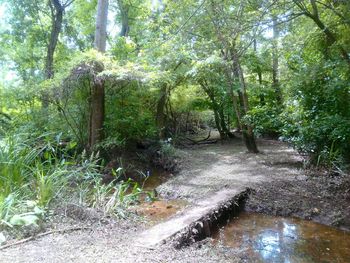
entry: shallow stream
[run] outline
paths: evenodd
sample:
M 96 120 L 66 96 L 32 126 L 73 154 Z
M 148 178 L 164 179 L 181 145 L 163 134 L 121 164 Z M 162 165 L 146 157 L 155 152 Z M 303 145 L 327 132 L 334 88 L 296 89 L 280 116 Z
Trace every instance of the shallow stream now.
M 239 216 L 235 218 L 224 227 L 215 233 L 213 237 L 215 243 L 221 243 L 236 250 L 248 262 L 281 262 L 285 263 L 322 262 L 340 262 L 345 263 L 350 262 L 350 233 L 310 221 L 293 218 L 276 217 L 255 213 L 250 213 L 242 212 Z

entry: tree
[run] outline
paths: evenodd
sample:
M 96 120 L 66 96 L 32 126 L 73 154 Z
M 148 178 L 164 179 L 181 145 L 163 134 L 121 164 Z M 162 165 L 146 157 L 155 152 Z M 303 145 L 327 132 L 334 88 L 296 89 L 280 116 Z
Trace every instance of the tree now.
M 101 141 L 103 137 L 103 131 L 105 99 L 105 94 L 104 79 L 95 76 L 91 90 L 90 115 L 89 122 L 88 149 L 93 150 L 97 143 Z M 96 25 L 94 46 L 97 51 L 104 53 L 106 49 L 107 28 L 108 6 L 108 0 L 99 0 L 97 7 Z M 100 69 L 98 71 L 103 72 L 103 65 L 99 65 Z
M 65 9 L 71 5 L 75 0 L 67 0 L 64 4 L 59 0 L 50 0 L 49 3 L 51 18 L 51 31 L 49 40 L 47 48 L 47 53 L 45 63 L 45 75 L 46 79 L 52 79 L 54 76 L 54 55 L 62 28 L 63 20 L 63 16 Z M 47 110 L 49 102 L 49 96 L 45 90 L 42 96 L 42 107 Z
M 119 36 L 123 37 L 127 37 L 129 33 L 130 29 L 129 20 L 129 8 L 130 8 L 123 0 L 119 0 L 117 1 L 118 5 L 121 19 L 121 29 L 119 35 Z
M 300 1 L 301 0 L 292 0 L 295 4 L 302 12 L 302 14 L 311 19 L 324 34 L 326 38 L 327 49 L 332 47 L 335 44 L 343 60 L 347 63 L 350 69 L 350 59 L 349 52 L 343 44 L 339 43 L 335 32 L 332 31 L 322 20 L 320 16 L 319 6 L 318 5 L 318 1 L 314 0 L 309 0 L 310 8 L 304 0 Z M 336 11 L 336 14 L 344 20 L 344 16 L 340 13 Z M 328 7 L 330 5 L 325 4 L 321 0 L 321 5 Z M 339 5 L 346 5 L 346 3 L 339 3 Z M 347 25 L 348 20 L 345 20 Z M 335 11 L 332 7 L 331 10 Z
M 278 45 L 279 37 L 279 32 L 277 16 L 274 14 L 272 20 L 273 24 L 272 28 L 273 30 L 272 58 L 273 62 L 272 71 L 272 80 L 273 78 L 272 84 L 275 91 L 277 105 L 281 105 L 282 101 L 282 95 L 280 86 L 279 81 L 279 54 L 278 49 L 279 49 Z
M 75 0 L 68 0 L 64 3 L 63 3 L 59 0 L 50 0 L 49 5 L 51 13 L 51 21 L 52 23 L 50 36 L 49 43 L 47 49 L 47 54 L 46 59 L 45 70 L 46 78 L 49 79 L 53 77 L 54 75 L 53 60 L 54 62 L 54 52 L 55 52 L 58 41 L 59 35 L 61 33 L 63 20 L 63 14 L 66 8 L 71 5 L 74 1 Z
M 192 62 L 192 67 L 188 75 L 193 79 L 195 84 L 199 84 L 207 96 L 209 100 L 212 111 L 213 109 L 215 123 L 220 135 L 221 139 L 231 138 L 235 136 L 230 132 L 229 128 L 228 121 L 225 115 L 225 109 L 231 107 L 230 99 L 228 93 L 227 95 L 225 72 L 225 64 L 221 57 L 217 55 L 212 55 L 205 59 Z
M 241 63 L 241 55 L 247 47 L 240 45 L 241 36 L 244 34 L 245 26 L 249 26 L 249 19 L 247 23 L 245 16 L 246 8 L 249 14 L 249 9 L 242 5 L 235 6 L 231 5 L 225 6 L 222 4 L 211 0 L 210 10 L 211 14 L 211 20 L 214 28 L 214 32 L 216 32 L 216 38 L 224 60 L 227 61 L 227 74 L 226 72 L 228 82 L 233 90 L 237 83 L 239 88 L 239 89 L 230 92 L 237 118 L 240 122 L 242 129 L 244 141 L 249 152 L 257 153 L 258 149 L 255 140 L 253 128 L 251 123 L 241 120 L 249 113 L 249 102 L 247 90 L 247 85 Z M 236 11 L 236 23 L 232 24 L 230 14 L 232 10 Z M 234 94 L 236 91 L 237 95 Z

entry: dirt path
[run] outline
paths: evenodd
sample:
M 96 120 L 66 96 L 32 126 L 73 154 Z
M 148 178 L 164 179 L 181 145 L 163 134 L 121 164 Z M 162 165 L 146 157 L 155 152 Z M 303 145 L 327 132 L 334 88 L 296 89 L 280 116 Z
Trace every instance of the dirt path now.
M 221 246 L 213 246 L 210 242 L 206 241 L 178 250 L 174 249 L 170 243 L 151 250 L 137 246 L 134 241 L 140 233 L 150 227 L 146 224 L 136 222 L 120 221 L 116 222 L 110 219 L 104 223 L 93 222 L 93 231 L 84 231 L 52 235 L 14 247 L 0 251 L 0 262 L 113 262 L 239 262 L 238 258 L 231 254 L 227 254 Z M 302 170 L 298 169 L 301 159 L 295 152 L 282 143 L 271 141 L 259 141 L 259 146 L 262 153 L 257 155 L 246 153 L 242 141 L 237 139 L 225 144 L 218 143 L 214 145 L 200 146 L 184 150 L 184 159 L 181 172 L 156 190 L 164 197 L 185 199 L 193 204 L 199 200 L 207 198 L 219 191 L 234 189 L 241 187 L 253 187 L 258 184 L 283 178 L 285 180 L 294 180 L 304 177 Z M 71 222 L 81 224 L 88 225 L 88 222 Z
M 157 188 L 158 192 L 163 196 L 169 198 L 177 198 L 186 199 L 190 202 L 207 197 L 216 192 L 225 189 L 233 189 L 241 187 L 251 187 L 259 183 L 265 182 L 279 178 L 294 180 L 296 176 L 304 175 L 299 168 L 302 164 L 302 158 L 293 150 L 284 143 L 268 140 L 259 140 L 260 154 L 254 154 L 247 153 L 246 149 L 241 140 L 238 138 L 223 144 L 219 142 L 214 145 L 207 145 L 197 146 L 191 149 L 187 149 L 184 154 L 184 159 L 183 166 L 179 175 Z

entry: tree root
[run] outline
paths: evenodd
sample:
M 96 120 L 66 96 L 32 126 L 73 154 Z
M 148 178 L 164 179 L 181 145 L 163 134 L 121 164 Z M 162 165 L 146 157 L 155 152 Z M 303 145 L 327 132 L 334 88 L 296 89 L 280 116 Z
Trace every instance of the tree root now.
M 192 145 L 203 144 L 208 144 L 215 143 L 218 141 L 216 140 L 209 140 L 209 139 L 211 135 L 211 130 L 210 130 L 207 137 L 203 139 L 199 140 L 194 140 L 187 137 L 186 138 L 187 140 L 191 142 Z
M 51 230 L 37 235 L 31 236 L 27 238 L 19 240 L 15 242 L 1 246 L 0 245 L 0 250 L 3 250 L 10 247 L 22 244 L 35 239 L 38 238 L 52 234 L 57 233 L 63 233 L 75 231 L 84 230 L 90 230 L 93 228 L 89 227 L 73 227 L 71 228 L 61 229 L 55 230 Z

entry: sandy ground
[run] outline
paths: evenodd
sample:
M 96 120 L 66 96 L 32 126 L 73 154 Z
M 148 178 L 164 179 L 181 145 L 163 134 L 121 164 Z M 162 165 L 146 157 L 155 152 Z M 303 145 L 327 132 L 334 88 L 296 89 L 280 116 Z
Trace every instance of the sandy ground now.
M 75 220 L 71 219 L 64 223 L 60 222 L 56 228 L 63 228 L 75 225 L 91 226 L 91 230 L 87 230 L 48 235 L 32 241 L 0 251 L 0 263 L 33 262 L 45 262 L 49 263 L 60 262 L 239 262 L 240 258 L 219 245 L 213 245 L 208 239 L 177 251 L 171 244 L 166 244 L 152 250 L 136 246 L 134 241 L 140 232 L 150 227 L 146 222 L 107 219 L 102 221 L 98 219 L 87 221 Z M 244 185 L 252 188 L 260 186 L 265 183 L 270 184 L 277 181 L 291 182 L 305 180 L 306 176 L 300 166 L 302 160 L 300 156 L 285 144 L 280 142 L 263 140 L 259 141 L 259 146 L 261 153 L 256 155 L 247 153 L 240 139 L 235 139 L 229 142 L 197 146 L 183 150 L 183 161 L 180 173 L 156 189 L 162 196 L 171 199 L 175 198 L 182 199 L 192 203 L 199 199 L 207 197 L 219 190 Z
M 162 196 L 173 199 L 176 198 L 185 199 L 190 202 L 194 202 L 199 199 L 202 199 L 224 188 L 231 189 L 242 187 L 253 187 L 259 183 L 272 181 L 278 178 L 289 180 L 293 180 L 297 177 L 303 176 L 303 172 L 299 168 L 302 163 L 302 158 L 291 148 L 284 143 L 270 140 L 260 140 L 259 143 L 260 154 L 248 154 L 245 147 L 240 139 L 237 138 L 223 143 L 219 142 L 217 144 L 196 146 L 185 150 L 183 154 L 183 160 L 181 172 L 175 177 L 158 187 L 157 190 Z

